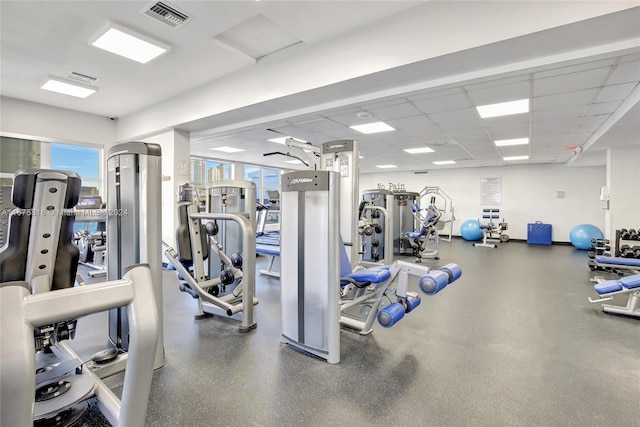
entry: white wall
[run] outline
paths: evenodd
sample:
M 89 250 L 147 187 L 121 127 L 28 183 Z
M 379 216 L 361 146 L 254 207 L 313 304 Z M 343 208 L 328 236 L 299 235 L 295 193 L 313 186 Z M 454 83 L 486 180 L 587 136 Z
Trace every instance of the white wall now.
M 415 174 L 407 172 L 367 174 L 360 174 L 360 191 L 378 188 L 378 183 L 389 189 L 389 183 L 404 184 L 406 190 L 419 192 L 426 186 L 439 186 L 452 198 L 456 217 L 454 228 L 454 235 L 460 235 L 460 225 L 467 219 L 479 218 L 482 214 L 481 197 L 481 179 L 502 177 L 502 202 L 500 215 L 509 223 L 508 235 L 514 239 L 527 239 L 527 223 L 538 221 L 553 224 L 553 241 L 568 242 L 571 229 L 576 225 L 583 223 L 593 224 L 604 231 L 604 213 L 599 198 L 600 189 L 606 182 L 605 167 L 600 166 L 577 168 L 570 168 L 564 165 L 532 165 L 491 168 L 472 168 L 441 170 L 433 170 L 426 174 Z M 565 198 L 555 198 L 555 191 L 565 191 Z
M 16 99 L 4 97 L 0 97 L 0 132 L 9 136 L 26 137 L 48 141 L 55 141 L 71 143 L 90 144 L 103 146 L 106 152 L 110 146 L 115 145 L 116 122 L 105 117 Z
M 84 145 L 92 145 L 104 148 L 101 163 L 100 177 L 103 191 L 106 187 L 106 155 L 109 148 L 115 144 L 116 122 L 105 117 L 12 98 L 0 97 L 0 133 L 4 136 L 53 142 L 70 143 Z M 41 167 L 46 168 L 51 166 L 43 163 Z

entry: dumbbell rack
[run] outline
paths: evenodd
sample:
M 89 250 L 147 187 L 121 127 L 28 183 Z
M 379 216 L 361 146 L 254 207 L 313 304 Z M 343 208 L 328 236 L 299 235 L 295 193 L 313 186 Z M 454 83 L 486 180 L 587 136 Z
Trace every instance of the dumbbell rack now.
M 622 229 L 616 230 L 615 249 L 615 256 L 618 257 L 631 258 L 640 259 L 640 230 L 630 229 Z
M 589 259 L 593 259 L 597 256 L 611 256 L 610 249 L 611 249 L 610 245 L 610 241 L 607 239 L 591 239 L 591 243 L 589 248 L 588 255 Z

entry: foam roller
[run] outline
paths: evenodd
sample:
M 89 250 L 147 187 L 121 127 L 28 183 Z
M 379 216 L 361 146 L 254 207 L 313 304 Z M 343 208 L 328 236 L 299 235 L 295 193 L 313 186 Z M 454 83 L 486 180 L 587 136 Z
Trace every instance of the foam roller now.
M 450 283 L 460 278 L 462 274 L 462 271 L 460 266 L 454 263 L 450 263 L 438 269 L 444 271 L 448 273 L 450 277 L 449 283 Z
M 442 270 L 435 270 L 424 276 L 420 278 L 418 284 L 422 292 L 428 295 L 434 295 L 446 287 L 449 283 L 449 274 Z
M 405 311 L 404 307 L 400 303 L 396 302 L 385 307 L 378 312 L 377 318 L 380 325 L 386 328 L 389 328 L 395 324 L 404 317 Z

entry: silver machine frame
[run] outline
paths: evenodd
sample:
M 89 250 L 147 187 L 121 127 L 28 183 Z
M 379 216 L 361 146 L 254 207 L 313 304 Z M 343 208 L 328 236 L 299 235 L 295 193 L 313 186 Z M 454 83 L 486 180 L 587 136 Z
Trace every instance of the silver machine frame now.
M 97 397 L 98 407 L 112 425 L 144 426 L 154 366 L 149 363 L 156 354 L 161 331 L 161 314 L 156 304 L 153 278 L 148 265 L 131 265 L 120 279 L 94 285 L 57 289 L 53 287 L 58 248 L 67 243 L 59 241 L 63 216 L 74 216 L 73 208 L 64 208 L 68 173 L 40 169 L 35 185 L 31 221 L 24 281 L 3 282 L 0 286 L 0 386 L 0 425 L 21 426 L 32 425 L 37 412 L 43 416 L 53 415 L 93 396 Z M 54 333 L 41 343 L 52 350 L 59 362 L 50 369 L 37 373 L 36 350 L 42 345 L 34 345 L 34 332 L 50 331 L 53 325 L 83 316 L 112 309 L 123 306 L 129 318 L 130 343 L 121 400 L 117 398 L 96 373 L 64 342 Z M 87 395 L 82 391 L 63 403 L 50 404 L 48 399 L 44 407 L 34 401 L 37 385 L 45 385 L 58 378 L 87 380 L 89 385 Z M 29 214 L 15 210 L 10 215 Z
M 129 266 L 142 263 L 149 265 L 154 287 L 154 296 L 158 309 L 161 327 L 153 366 L 156 370 L 164 365 L 163 322 L 162 257 L 161 235 L 162 231 L 161 188 L 161 147 L 157 144 L 138 142 L 116 144 L 109 150 L 107 158 L 107 280 L 116 280 L 122 277 Z M 125 309 L 114 309 L 109 311 L 109 343 L 118 349 L 120 354 L 114 362 L 106 364 L 94 364 L 92 368 L 103 378 L 123 370 L 126 364 L 129 341 L 128 336 L 128 318 Z
M 282 342 L 301 349 L 325 359 L 331 364 L 340 363 L 339 264 L 340 223 L 338 217 L 340 209 L 340 176 L 338 172 L 322 171 L 303 171 L 282 174 L 281 195 L 281 278 Z M 317 262 L 306 262 L 311 253 Z
M 340 202 L 339 214 L 340 232 L 344 244 L 348 249 L 347 254 L 353 268 L 359 263 L 358 220 L 356 214 L 358 210 L 359 196 L 359 142 L 354 140 L 337 140 L 324 143 L 320 148 L 320 162 L 322 170 L 339 172 Z
M 363 218 L 359 222 L 359 229 L 377 224 L 382 227 L 382 232 L 379 241 L 381 248 L 382 256 L 379 261 L 374 261 L 366 257 L 368 248 L 372 245 L 373 235 L 369 236 L 364 233 L 361 234 L 362 246 L 362 255 L 359 264 L 366 267 L 391 264 L 393 260 L 393 211 L 391 207 L 393 203 L 393 193 L 389 190 L 377 189 L 375 190 L 364 190 L 362 193 L 362 199 L 369 203 L 364 208 Z M 382 223 L 374 220 L 375 213 L 379 213 L 383 219 Z
M 442 215 L 438 223 L 440 226 L 438 229 L 438 234 L 441 240 L 444 240 L 448 242 L 452 242 L 453 230 L 453 224 L 456 220 L 455 216 L 455 212 L 452 199 L 447 193 L 438 186 L 425 186 L 420 192 L 421 206 L 426 204 L 421 201 L 426 200 L 430 197 L 436 196 L 436 203 L 440 198 L 443 202 L 442 208 L 438 207 Z M 448 237 L 443 237 L 444 234 Z
M 393 214 L 393 253 L 396 255 L 413 255 L 413 248 L 405 233 L 409 231 L 414 231 L 416 227 L 415 220 L 410 208 L 411 203 L 419 203 L 420 199 L 420 194 L 416 192 L 412 192 L 401 190 L 393 190 L 394 199 L 392 208 Z
M 193 274 L 183 265 L 176 250 L 166 243 L 162 242 L 165 248 L 165 256 L 197 295 L 198 317 L 208 314 L 224 315 L 240 322 L 239 332 L 247 332 L 257 327 L 253 311 L 259 300 L 255 296 L 255 288 L 256 236 L 255 229 L 256 211 L 255 207 L 256 192 L 254 183 L 243 181 L 225 181 L 207 185 L 207 213 L 200 213 L 197 204 L 188 205 L 189 230 L 193 261 Z M 231 250 L 243 252 L 243 269 L 234 269 L 235 279 L 238 283 L 233 291 L 218 297 L 207 292 L 207 288 L 222 284 L 213 264 L 220 264 L 211 258 L 214 253 L 229 266 L 232 262 L 225 253 Z M 201 245 L 201 222 L 219 220 L 225 223 L 220 227 L 222 244 L 211 244 L 209 259 L 209 280 L 205 270 L 205 262 Z M 225 201 L 228 193 L 224 189 L 234 189 L 239 190 L 235 195 L 244 199 L 245 203 L 240 212 L 226 212 L 227 205 Z M 224 200 L 218 206 L 212 199 L 218 189 L 222 191 L 220 195 Z M 240 234 L 231 229 L 230 225 L 234 225 Z M 211 212 L 221 207 L 224 212 Z

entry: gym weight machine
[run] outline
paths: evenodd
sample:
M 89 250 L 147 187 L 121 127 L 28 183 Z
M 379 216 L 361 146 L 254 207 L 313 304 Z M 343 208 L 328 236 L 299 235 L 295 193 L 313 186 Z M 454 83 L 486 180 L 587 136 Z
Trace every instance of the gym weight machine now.
M 161 332 L 161 318 L 154 295 L 153 281 L 149 266 L 130 265 L 121 279 L 93 285 L 73 288 L 79 253 L 73 242 L 74 207 L 77 202 L 81 184 L 79 176 L 72 172 L 45 170 L 18 171 L 14 179 L 13 202 L 17 208 L 11 212 L 8 243 L 0 249 L 0 341 L 0 376 L 1 380 L 0 425 L 23 426 L 31 424 L 73 422 L 81 417 L 87 408 L 86 399 L 96 396 L 99 407 L 112 425 L 143 426 L 145 420 L 153 369 L 149 361 L 154 359 Z M 111 309 L 127 310 L 130 344 L 121 400 L 101 380 L 102 376 L 81 359 L 64 341 L 74 337 L 78 317 Z M 57 363 L 52 364 L 42 354 L 45 349 L 50 349 Z
M 393 220 L 391 207 L 393 203 L 393 193 L 388 190 L 378 189 L 380 190 L 365 190 L 362 194 L 362 200 L 358 209 L 359 215 L 358 228 L 361 239 L 361 258 L 360 265 L 369 266 L 391 264 L 393 257 Z
M 497 223 L 493 219 L 499 219 L 499 215 L 497 215 L 500 211 L 499 209 L 491 208 L 484 208 L 482 218 L 490 220 L 485 224 L 478 220 L 479 227 L 483 234 L 483 239 L 482 243 L 474 243 L 474 247 L 479 247 L 496 248 L 498 242 L 503 243 L 509 241 L 509 236 L 505 232 L 508 228 L 508 224 L 503 220 Z
M 246 332 L 256 328 L 257 324 L 254 320 L 253 307 L 259 302 L 255 295 L 255 263 L 256 249 L 255 220 L 256 216 L 255 201 L 255 183 L 242 181 L 226 181 L 207 185 L 207 212 L 201 213 L 196 205 L 190 202 L 182 202 L 178 204 L 179 227 L 176 233 L 176 250 L 163 241 L 165 256 L 177 271 L 181 290 L 188 293 L 197 300 L 198 311 L 195 317 L 199 319 L 215 314 L 221 314 L 241 322 L 239 332 Z M 205 274 L 207 260 L 209 274 Z M 226 254 L 233 251 L 232 256 Z
M 439 236 L 437 228 L 440 219 L 442 215 L 441 211 L 435 206 L 435 197 L 431 197 L 431 202 L 427 208 L 422 210 L 418 204 L 412 204 L 411 209 L 415 218 L 415 222 L 419 225 L 419 232 L 408 232 L 404 234 L 410 239 L 413 250 L 413 254 L 416 258 L 415 262 L 420 263 L 422 258 L 439 259 Z
M 330 363 L 340 363 L 340 325 L 357 330 L 364 335 L 371 333 L 376 317 L 383 327 L 391 327 L 421 303 L 418 294 L 407 291 L 409 275 L 418 276 L 420 289 L 428 295 L 433 295 L 461 276 L 461 270 L 457 265 L 451 264 L 432 272 L 426 267 L 398 261 L 391 265 L 353 271 L 346 247 L 341 244 L 338 213 L 340 209 L 340 176 L 337 172 L 323 171 L 288 172 L 282 176 L 282 217 L 281 240 L 282 272 L 281 279 L 282 341 L 325 359 Z

